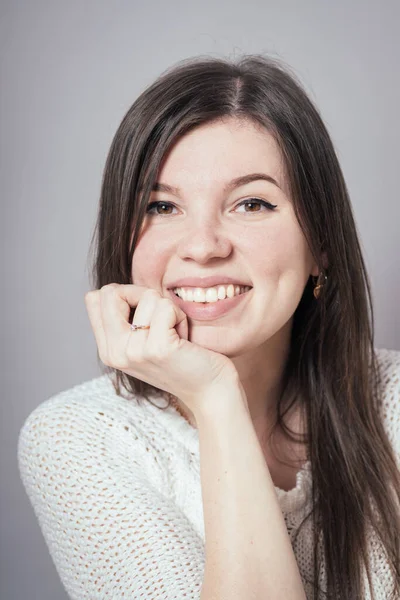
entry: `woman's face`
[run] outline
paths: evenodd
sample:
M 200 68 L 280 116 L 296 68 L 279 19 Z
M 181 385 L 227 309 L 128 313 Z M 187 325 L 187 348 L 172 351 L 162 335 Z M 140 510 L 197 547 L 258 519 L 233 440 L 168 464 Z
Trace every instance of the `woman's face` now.
M 182 277 L 228 276 L 252 286 L 252 290 L 235 306 L 221 316 L 202 320 L 188 317 L 190 341 L 231 357 L 239 356 L 265 344 L 274 345 L 288 338 L 293 316 L 310 274 L 317 275 L 318 270 L 296 218 L 288 192 L 282 156 L 275 140 L 266 130 L 246 120 L 227 119 L 196 128 L 178 140 L 165 157 L 156 181 L 177 188 L 175 192 L 153 191 L 149 203 L 160 202 L 146 216 L 132 260 L 132 283 L 156 289 L 163 297 L 176 299 L 169 290 L 170 283 Z M 234 178 L 255 173 L 269 175 L 278 183 L 260 179 L 231 189 L 225 188 Z M 272 210 L 258 203 L 258 199 L 277 206 Z M 255 204 L 241 204 L 245 199 Z

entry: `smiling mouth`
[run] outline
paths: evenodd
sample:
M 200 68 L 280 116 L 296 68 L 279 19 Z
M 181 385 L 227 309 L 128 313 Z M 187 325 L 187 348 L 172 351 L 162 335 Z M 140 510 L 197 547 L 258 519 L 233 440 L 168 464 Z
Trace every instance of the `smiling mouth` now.
M 185 302 L 189 302 L 195 304 L 214 304 L 222 301 L 231 299 L 244 294 L 253 288 L 250 286 L 241 286 L 237 285 L 226 288 L 222 286 L 213 288 L 208 288 L 206 292 L 201 288 L 175 288 L 171 289 L 171 292 Z

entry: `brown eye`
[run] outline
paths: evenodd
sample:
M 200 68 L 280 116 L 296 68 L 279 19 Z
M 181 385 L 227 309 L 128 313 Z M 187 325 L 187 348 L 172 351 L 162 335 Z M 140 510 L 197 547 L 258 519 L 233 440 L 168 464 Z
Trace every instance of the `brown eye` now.
M 161 201 L 156 201 L 151 203 L 147 206 L 146 213 L 149 214 L 160 214 L 158 215 L 166 214 L 172 214 L 170 213 L 161 213 L 157 211 L 156 213 L 152 212 L 154 207 L 156 210 L 159 206 L 168 207 L 172 207 L 174 206 L 170 203 Z
M 270 210 L 274 210 L 277 206 L 265 201 L 258 198 L 248 198 L 240 203 L 238 206 L 247 205 L 262 205 L 266 207 L 266 208 Z M 244 211 L 247 212 L 263 212 L 260 210 L 250 210 L 248 211 Z

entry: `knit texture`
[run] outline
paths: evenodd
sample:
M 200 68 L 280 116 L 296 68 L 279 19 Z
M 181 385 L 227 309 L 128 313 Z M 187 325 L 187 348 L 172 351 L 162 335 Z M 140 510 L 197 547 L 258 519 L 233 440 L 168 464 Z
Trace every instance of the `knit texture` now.
M 141 407 L 135 400 L 117 396 L 107 374 L 57 394 L 40 404 L 26 419 L 19 434 L 18 457 L 20 475 L 61 581 L 72 599 L 199 600 L 204 573 L 204 531 L 198 430 L 191 426 L 172 406 L 166 409 L 165 395 L 160 392 L 150 396 L 156 407 L 143 400 Z M 307 462 L 297 475 L 295 488 L 288 491 L 275 488 L 293 547 L 308 599 L 312 598 L 312 588 L 304 579 L 312 580 L 312 527 L 310 518 L 293 544 L 293 534 L 310 509 L 311 465 Z M 376 349 L 382 370 L 383 402 L 378 411 L 400 463 L 400 351 Z M 369 554 L 376 600 L 387 600 L 392 584 L 392 579 L 381 547 L 371 534 Z M 322 569 L 321 582 L 323 586 L 324 573 Z M 372 597 L 367 591 L 365 599 Z

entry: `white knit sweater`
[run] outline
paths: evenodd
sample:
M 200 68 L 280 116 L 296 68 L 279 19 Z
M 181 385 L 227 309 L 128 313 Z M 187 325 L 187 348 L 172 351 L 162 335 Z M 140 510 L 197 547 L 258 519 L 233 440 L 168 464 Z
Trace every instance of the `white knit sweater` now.
M 199 460 L 199 433 L 172 406 L 163 411 L 143 400 L 143 405 L 116 395 L 111 380 L 104 375 L 57 394 L 41 404 L 28 416 L 20 431 L 18 453 L 20 474 L 61 581 L 72 599 L 199 600 L 204 572 L 204 531 Z M 377 354 L 383 369 L 384 402 L 380 409 L 384 425 L 398 458 L 400 454 L 400 351 L 380 349 Z M 275 488 L 291 539 L 296 527 L 309 509 L 310 471 L 308 462 L 298 474 L 296 487 L 289 491 Z M 392 583 L 384 557 L 375 538 L 371 537 L 369 554 L 374 576 L 373 585 L 377 600 L 387 600 Z M 312 598 L 311 587 L 303 578 L 312 579 L 312 531 L 310 518 L 293 546 L 308 599 Z M 156 394 L 150 398 L 160 407 L 166 406 L 164 395 Z M 322 569 L 321 582 L 323 586 L 324 573 Z

